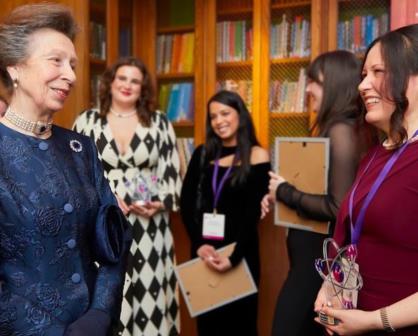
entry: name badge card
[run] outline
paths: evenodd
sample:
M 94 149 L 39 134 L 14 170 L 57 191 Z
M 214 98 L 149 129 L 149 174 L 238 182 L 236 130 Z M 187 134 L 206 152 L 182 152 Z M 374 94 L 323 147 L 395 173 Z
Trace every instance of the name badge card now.
M 225 215 L 221 214 L 209 213 L 204 213 L 203 216 L 203 234 L 202 234 L 204 238 L 214 240 L 223 240 L 224 238 L 225 222 Z

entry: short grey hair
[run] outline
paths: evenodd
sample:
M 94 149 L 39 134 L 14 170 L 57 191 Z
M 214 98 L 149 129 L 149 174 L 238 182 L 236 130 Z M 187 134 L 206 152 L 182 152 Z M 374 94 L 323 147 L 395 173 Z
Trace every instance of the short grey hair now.
M 59 32 L 65 35 L 73 42 L 78 31 L 78 27 L 69 8 L 63 5 L 51 3 L 40 3 L 38 4 L 29 4 L 17 7 L 0 24 L 0 79 L 7 89 L 12 90 L 14 84 L 7 71 L 7 67 L 15 65 L 25 60 L 28 56 L 28 46 L 30 35 L 39 30 L 44 29 L 51 29 Z

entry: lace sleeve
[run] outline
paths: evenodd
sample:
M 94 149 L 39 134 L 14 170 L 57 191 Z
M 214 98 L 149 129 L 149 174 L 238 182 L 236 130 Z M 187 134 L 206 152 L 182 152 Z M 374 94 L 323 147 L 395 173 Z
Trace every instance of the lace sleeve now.
M 311 219 L 322 221 L 334 221 L 340 205 L 346 193 L 354 180 L 359 160 L 359 153 L 357 137 L 353 126 L 345 123 L 338 123 L 331 127 L 329 132 L 330 142 L 330 167 L 328 179 L 328 187 L 327 194 L 323 195 L 308 194 L 298 190 L 289 183 L 282 183 L 277 190 L 276 196 L 277 200 L 281 201 L 288 206 L 296 210 L 300 216 Z

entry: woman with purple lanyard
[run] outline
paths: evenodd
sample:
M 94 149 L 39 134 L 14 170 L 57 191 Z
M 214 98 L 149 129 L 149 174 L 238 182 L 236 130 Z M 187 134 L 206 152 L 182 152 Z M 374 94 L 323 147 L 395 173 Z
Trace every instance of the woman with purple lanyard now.
M 324 324 L 328 334 L 349 335 L 381 335 L 384 331 L 391 332 L 395 335 L 418 335 L 418 264 L 418 218 L 416 209 L 418 205 L 418 118 L 418 25 L 410 25 L 387 33 L 374 41 L 369 47 L 366 53 L 362 72 L 363 80 L 358 87 L 366 109 L 365 120 L 384 134 L 386 138 L 382 144 L 371 149 L 362 162 L 355 182 L 340 209 L 334 237 L 338 245 L 343 246 L 351 243 L 357 245 L 358 255 L 357 260 L 363 280 L 363 287 L 359 292 L 357 309 L 345 310 L 338 307 L 327 307 L 326 293 L 324 287 L 319 291 L 314 310 L 338 319 L 339 323 L 334 326 Z
M 259 281 L 259 258 L 257 225 L 261 214 L 260 204 L 262 197 L 268 190 L 270 164 L 267 151 L 259 146 L 249 112 L 240 96 L 236 92 L 220 91 L 211 98 L 207 105 L 206 128 L 206 143 L 194 151 L 184 180 L 180 203 L 182 218 L 191 241 L 192 257 L 198 256 L 204 260 L 207 266 L 219 272 L 226 272 L 236 266 L 245 258 L 257 285 Z M 199 336 L 221 336 L 240 335 L 253 336 L 257 335 L 257 295 L 254 294 L 199 316 L 197 322 Z M 235 242 L 235 249 L 229 257 L 220 257 L 215 250 Z

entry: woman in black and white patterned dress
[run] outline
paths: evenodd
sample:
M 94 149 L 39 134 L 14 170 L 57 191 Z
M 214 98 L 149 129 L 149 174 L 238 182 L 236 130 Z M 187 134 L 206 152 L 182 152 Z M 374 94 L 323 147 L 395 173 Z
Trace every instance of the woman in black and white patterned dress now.
M 100 92 L 100 110 L 87 110 L 78 117 L 74 125 L 75 130 L 94 139 L 108 180 L 113 191 L 116 195 L 120 206 L 133 226 L 133 239 L 130 262 L 128 267 L 120 323 L 115 335 L 130 336 L 170 336 L 179 334 L 179 319 L 177 286 L 173 267 L 175 262 L 172 236 L 169 226 L 169 210 L 177 210 L 178 200 L 181 184 L 179 173 L 179 160 L 175 145 L 175 135 L 172 127 L 166 117 L 154 109 L 154 91 L 149 73 L 143 63 L 135 58 L 130 57 L 119 60 L 103 74 Z M 139 171 L 146 178 L 157 178 L 158 191 L 151 201 L 141 204 L 131 202 L 126 185 Z

